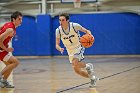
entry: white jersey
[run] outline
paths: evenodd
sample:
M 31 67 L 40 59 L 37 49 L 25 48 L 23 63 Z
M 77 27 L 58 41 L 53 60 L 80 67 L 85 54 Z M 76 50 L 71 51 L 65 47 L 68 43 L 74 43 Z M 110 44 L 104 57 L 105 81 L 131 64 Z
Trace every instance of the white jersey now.
M 56 31 L 57 34 L 59 30 L 60 37 L 65 47 L 69 50 L 69 49 L 73 49 L 80 45 L 81 45 L 79 39 L 80 41 L 80 36 L 79 32 L 77 28 L 75 29 L 76 26 L 79 26 L 79 30 L 80 30 L 82 26 L 76 23 L 74 23 L 70 22 L 69 25 L 68 31 L 64 31 L 62 27 L 60 26 L 56 29 L 57 33 Z
M 81 44 L 79 40 L 80 40 L 80 37 L 79 30 L 81 30 L 82 26 L 80 24 L 76 23 L 69 22 L 71 23 L 69 23 L 69 27 L 68 29 L 64 31 L 62 27 L 60 25 L 56 30 L 56 38 L 61 38 L 62 41 L 67 50 L 69 56 L 69 60 L 71 64 L 73 59 L 74 58 L 78 58 L 79 60 L 80 61 L 84 59 L 83 53 L 84 53 L 85 48 L 81 46 Z

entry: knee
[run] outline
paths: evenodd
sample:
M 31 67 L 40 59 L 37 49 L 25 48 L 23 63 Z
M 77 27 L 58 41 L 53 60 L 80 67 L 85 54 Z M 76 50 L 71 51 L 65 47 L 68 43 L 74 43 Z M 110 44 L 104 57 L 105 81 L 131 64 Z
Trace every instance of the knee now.
M 76 73 L 80 73 L 80 69 L 78 65 L 78 64 L 75 63 L 73 66 L 73 68 Z
M 80 73 L 80 69 L 77 67 L 73 67 L 75 72 L 79 74 Z
M 79 66 L 78 65 L 78 59 L 75 59 L 75 57 L 72 61 L 72 65 L 75 67 Z
M 17 67 L 19 65 L 19 61 L 16 61 L 15 63 L 15 67 Z
M 19 65 L 19 61 L 17 60 L 13 60 L 12 64 L 14 65 L 14 69 L 15 68 Z

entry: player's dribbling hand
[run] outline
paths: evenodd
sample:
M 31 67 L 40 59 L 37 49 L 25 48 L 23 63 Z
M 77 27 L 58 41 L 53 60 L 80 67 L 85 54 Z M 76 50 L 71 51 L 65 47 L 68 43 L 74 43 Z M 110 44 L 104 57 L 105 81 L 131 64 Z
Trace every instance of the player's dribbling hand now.
M 61 53 L 62 55 L 64 51 L 64 48 L 60 48 L 60 50 L 59 50 Z
M 93 36 L 91 32 L 91 31 L 88 30 L 86 34 L 88 34 Z
M 7 48 L 6 51 L 9 52 L 13 52 L 15 50 L 12 48 Z

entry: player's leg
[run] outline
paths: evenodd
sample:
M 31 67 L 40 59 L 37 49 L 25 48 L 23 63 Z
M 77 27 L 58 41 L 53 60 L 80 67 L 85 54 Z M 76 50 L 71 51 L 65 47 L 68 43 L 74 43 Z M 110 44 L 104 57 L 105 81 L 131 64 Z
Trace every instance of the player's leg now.
M 85 68 L 86 66 L 87 65 L 83 62 L 80 62 L 79 59 L 81 60 L 85 58 L 84 57 L 83 54 L 85 49 L 82 47 L 80 46 L 78 47 L 73 50 L 71 51 L 73 52 L 71 52 L 69 57 L 72 62 L 73 67 L 75 72 L 80 75 L 84 77 L 88 78 L 89 76 L 87 72 L 88 71 L 86 71 L 81 68 Z
M 88 78 L 89 76 L 87 72 L 81 69 L 82 66 L 82 68 L 85 67 L 86 64 L 84 63 L 83 63 L 79 65 L 79 63 L 80 63 L 78 58 L 73 58 L 72 63 L 74 71 L 78 74 L 84 77 Z
M 2 73 L 5 68 L 9 65 L 11 64 L 7 62 L 2 61 L 4 62 L 2 63 L 6 66 L 2 69 L 1 74 L 3 75 L 3 79 L 7 79 L 9 75 L 10 74 L 11 70 L 9 70 L 10 72 L 8 73 Z M 4 76 L 5 76 L 5 77 L 4 78 Z
M 13 71 L 12 71 L 7 80 L 12 86 L 13 84 Z M 9 47 L 12 47 L 12 39 L 11 42 L 8 43 Z M 13 56 L 12 52 L 10 52 L 9 55 L 12 56 Z
M 1 72 L 2 77 L 3 75 L 3 80 L 1 81 L 3 84 L 2 88 L 3 87 L 10 88 L 14 88 L 14 86 L 11 86 L 7 81 L 7 79 L 11 73 L 14 68 L 17 67 L 18 63 L 19 65 L 19 61 L 13 56 L 11 56 L 7 62 L 4 62 L 6 66 Z
M 16 67 L 18 67 L 16 66 L 20 63 L 19 62 L 14 56 L 11 56 L 9 60 L 6 62 L 4 62 L 6 66 L 1 72 L 2 76 L 3 74 L 3 79 L 7 79 L 9 76 L 12 70 Z
M 75 70 L 75 72 L 77 72 L 80 75 L 87 78 L 90 78 L 90 80 L 91 82 L 90 82 L 90 87 L 93 87 L 96 86 L 96 81 L 99 80 L 98 77 L 96 77 L 94 72 L 93 65 L 90 63 L 85 64 L 84 62 L 75 62 L 76 63 L 76 65 L 74 65 L 74 70 Z M 84 71 L 82 70 L 84 67 L 87 71 Z M 76 61 L 76 60 L 75 60 Z
M 83 61 L 82 64 L 80 64 L 81 62 L 77 61 L 77 59 L 74 59 L 73 62 L 74 64 L 73 65 L 74 71 L 78 74 L 82 76 L 90 79 L 91 80 L 90 85 L 90 87 L 92 87 L 96 86 L 96 81 L 99 80 L 96 76 L 95 77 L 94 70 L 92 69 L 93 67 L 91 65 L 87 64 L 85 64 L 85 66 L 84 65 Z M 82 70 L 83 68 L 84 67 L 86 68 L 87 71 Z
M 72 63 L 74 71 L 78 74 L 84 77 L 89 78 L 89 76 L 87 72 L 87 70 L 86 72 L 83 68 L 87 67 L 85 66 L 87 65 L 83 62 L 78 61 L 83 59 L 84 59 L 84 58 L 83 54 L 85 49 L 82 47 L 80 46 L 76 48 L 70 52 L 69 51 L 70 56 L 69 54 L 69 59 Z
M 75 52 L 74 57 L 72 62 L 74 67 L 75 73 L 77 70 L 77 74 L 79 71 L 79 75 L 90 78 L 91 82 L 91 87 L 95 86 L 96 84 L 97 79 L 98 79 L 95 75 L 94 71 L 93 66 L 91 63 L 87 63 L 80 61 L 84 59 L 83 52 L 84 54 L 84 48 L 82 47 L 80 47 L 76 49 Z M 83 68 L 87 69 L 85 70 L 87 71 L 83 71 Z
M 87 64 L 86 69 L 87 70 L 90 80 L 91 80 L 90 85 L 90 87 L 92 87 L 96 86 L 96 81 L 100 79 L 97 77 L 96 77 L 93 66 L 91 63 L 87 63 L 86 66 Z
M 1 60 L 0 62 L 0 70 L 1 72 L 3 68 L 3 64 Z M 0 80 L 1 82 L 2 75 L 0 72 Z
M 12 71 L 10 75 L 7 79 L 7 80 L 12 86 L 13 84 L 13 73 Z M 0 71 L 2 71 L 6 66 L 3 62 L 0 62 Z

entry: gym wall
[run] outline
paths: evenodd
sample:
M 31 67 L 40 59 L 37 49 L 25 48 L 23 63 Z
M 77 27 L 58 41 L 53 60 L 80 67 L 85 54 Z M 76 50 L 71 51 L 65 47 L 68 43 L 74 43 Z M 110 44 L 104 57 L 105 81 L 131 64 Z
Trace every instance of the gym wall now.
M 107 54 L 112 55 L 117 55 L 122 54 L 126 55 L 131 54 L 140 54 L 140 26 L 139 28 L 140 20 L 140 16 L 136 14 L 130 13 L 99 13 L 97 14 L 71 14 L 70 17 L 70 21 L 75 22 L 80 24 L 84 27 L 90 30 L 95 37 L 95 42 L 93 46 L 85 50 L 85 55 L 105 55 Z M 23 18 L 23 22 L 21 26 L 17 28 L 17 35 L 13 40 L 13 47 L 15 48 L 14 55 L 19 56 L 52 56 L 61 55 L 55 48 L 55 30 L 59 25 L 59 21 L 58 16 L 57 16 L 53 18 L 49 15 L 38 15 L 37 17 L 25 16 Z M 67 54 L 65 50 L 64 55 L 66 55 Z M 81 35 L 83 34 L 82 32 Z

